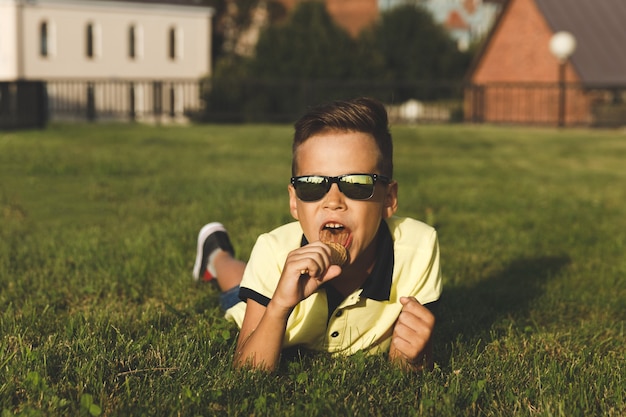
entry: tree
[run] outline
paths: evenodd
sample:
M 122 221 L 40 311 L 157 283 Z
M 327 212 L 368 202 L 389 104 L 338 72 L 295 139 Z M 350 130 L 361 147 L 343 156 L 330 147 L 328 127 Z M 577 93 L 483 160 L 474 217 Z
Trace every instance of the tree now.
M 369 79 L 381 70 L 372 71 L 376 62 L 382 63 L 381 59 L 372 59 L 372 51 L 362 48 L 359 42 L 334 23 L 323 2 L 310 1 L 300 3 L 286 22 L 269 26 L 261 34 L 253 57 L 249 59 L 238 57 L 223 59 L 218 63 L 207 99 L 207 110 L 212 111 L 234 111 L 237 103 L 245 121 L 250 121 L 259 116 L 265 118 L 269 115 L 280 115 L 278 120 L 293 120 L 302 105 L 345 97 L 352 94 L 352 90 L 337 87 L 336 80 Z
M 384 62 L 385 71 L 380 77 L 398 84 L 413 84 L 417 83 L 431 87 L 438 83 L 460 81 L 467 70 L 470 60 L 470 55 L 459 51 L 456 44 L 443 27 L 435 22 L 429 12 L 419 6 L 408 4 L 394 8 L 383 14 L 379 23 L 370 31 L 365 33 L 362 38 L 362 43 L 369 44 L 380 53 Z M 402 100 L 414 96 L 417 92 L 404 90 L 397 99 Z
M 359 95 L 367 95 L 386 101 L 400 102 L 410 98 L 427 99 L 447 97 L 450 93 L 436 89 L 438 81 L 445 80 L 448 91 L 450 80 L 460 81 L 469 63 L 469 58 L 457 50 L 456 44 L 422 7 L 412 5 L 400 6 L 384 14 L 376 26 L 356 39 L 334 23 L 322 1 L 306 1 L 298 4 L 292 15 L 283 23 L 274 23 L 261 32 L 253 57 L 225 56 L 218 64 L 206 95 L 207 111 L 210 119 L 212 113 L 233 113 L 243 117 L 229 121 L 267 120 L 267 115 L 278 115 L 277 121 L 293 120 L 304 107 L 313 103 Z
M 315 79 L 342 79 L 350 76 L 352 68 L 355 64 L 354 59 L 355 41 L 342 29 L 337 26 L 329 15 L 323 2 L 303 2 L 297 6 L 290 20 L 283 24 L 269 27 L 260 37 L 256 50 L 256 56 L 251 65 L 252 72 L 260 78 L 298 79 L 302 78 Z
M 213 62 L 217 63 L 222 59 L 230 59 L 236 54 L 234 50 L 240 36 L 250 26 L 255 8 L 257 8 L 261 2 L 260 0 L 196 0 L 199 4 L 211 6 L 215 11 L 212 28 L 212 56 Z M 267 9 L 270 22 L 279 22 L 285 20 L 287 13 L 284 5 L 279 0 L 263 0 Z

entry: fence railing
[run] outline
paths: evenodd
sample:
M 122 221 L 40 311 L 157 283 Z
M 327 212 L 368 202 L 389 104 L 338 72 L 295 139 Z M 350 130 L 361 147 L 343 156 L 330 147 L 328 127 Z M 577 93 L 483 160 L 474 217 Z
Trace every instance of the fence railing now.
M 593 86 L 576 83 L 561 84 L 555 83 L 493 83 L 487 84 L 466 86 L 464 97 L 464 113 L 466 121 L 477 123 L 501 123 L 535 125 L 615 127 L 626 125 L 626 87 L 602 86 Z
M 360 96 L 367 96 L 376 98 L 389 106 L 391 118 L 396 122 L 432 122 L 462 121 L 463 84 L 459 82 L 389 82 L 377 80 L 330 80 L 324 79 L 308 80 L 286 79 L 249 79 L 244 81 L 238 80 L 228 80 L 208 81 L 204 87 L 205 106 L 203 120 L 212 121 L 246 122 L 250 121 L 293 122 L 312 105 L 338 99 Z
M 364 95 L 374 96 L 389 104 L 390 119 L 395 122 L 445 122 L 462 120 L 462 85 L 449 83 L 376 83 L 359 81 L 313 80 L 257 80 L 241 81 L 228 85 L 222 83 L 218 85 L 206 80 L 170 80 L 148 81 L 118 80 L 49 80 L 47 84 L 48 106 L 51 121 L 85 120 L 90 121 L 127 120 L 160 123 L 184 122 L 190 120 L 213 122 L 293 122 L 311 105 L 329 100 Z
M 201 94 L 201 84 L 196 80 L 170 80 L 160 81 L 112 80 L 97 81 L 91 80 L 53 80 L 47 82 L 48 107 L 51 120 L 126 120 L 150 122 L 180 122 L 186 119 L 186 112 L 195 111 L 202 108 Z
M 214 122 L 294 122 L 310 105 L 334 99 L 365 95 L 377 98 L 386 103 L 392 123 L 456 122 L 578 126 L 626 126 L 626 87 L 586 86 L 579 84 L 560 85 L 556 83 L 513 83 L 469 84 L 438 82 L 413 82 L 399 83 L 368 81 L 303 80 L 253 80 L 228 84 L 196 80 L 49 80 L 44 83 L 19 81 L 10 83 L 0 83 L 0 127 L 40 126 L 47 121 L 102 121 L 113 120 L 155 123 L 182 123 L 192 120 Z

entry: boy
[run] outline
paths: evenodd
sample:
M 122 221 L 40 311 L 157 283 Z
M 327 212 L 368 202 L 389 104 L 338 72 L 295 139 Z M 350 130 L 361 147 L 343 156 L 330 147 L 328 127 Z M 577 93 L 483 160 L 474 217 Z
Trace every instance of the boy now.
M 288 187 L 290 212 L 297 221 L 280 227 L 258 238 L 247 265 L 236 259 L 225 229 L 220 223 L 211 223 L 202 229 L 198 238 L 198 252 L 194 269 L 194 278 L 206 280 L 215 276 L 222 291 L 222 305 L 241 328 L 234 358 L 234 366 L 249 366 L 269 370 L 277 368 L 282 348 L 298 345 L 335 354 L 350 354 L 363 350 L 371 353 L 388 351 L 389 359 L 409 369 L 432 368 L 432 335 L 435 318 L 426 306 L 438 300 L 441 292 L 438 242 L 435 229 L 414 219 L 396 217 L 398 184 L 393 179 L 392 144 L 386 112 L 382 104 L 372 99 L 360 98 L 349 101 L 340 101 L 312 109 L 295 124 L 291 182 Z M 347 249 L 348 261 L 341 266 L 331 264 L 331 248 L 321 240 L 339 244 Z

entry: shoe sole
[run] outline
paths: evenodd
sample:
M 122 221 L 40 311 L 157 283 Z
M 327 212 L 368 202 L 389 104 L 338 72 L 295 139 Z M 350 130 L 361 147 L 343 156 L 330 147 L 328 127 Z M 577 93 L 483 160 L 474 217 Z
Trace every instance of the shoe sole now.
M 198 235 L 197 244 L 197 253 L 193 269 L 193 277 L 195 281 L 199 281 L 203 274 L 201 270 L 202 265 L 202 261 L 204 257 L 203 249 L 205 240 L 212 234 L 218 231 L 222 231 L 227 233 L 226 229 L 222 224 L 217 222 L 213 222 L 206 225 L 201 229 Z

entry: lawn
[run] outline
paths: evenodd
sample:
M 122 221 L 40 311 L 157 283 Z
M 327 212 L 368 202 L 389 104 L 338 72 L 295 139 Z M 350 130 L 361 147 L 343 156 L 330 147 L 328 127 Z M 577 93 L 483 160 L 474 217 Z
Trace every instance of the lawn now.
M 217 288 L 191 283 L 197 230 L 206 222 L 220 220 L 230 229 L 237 254 L 246 260 L 257 235 L 290 220 L 286 189 L 290 173 L 291 126 L 275 125 L 161 127 L 98 125 L 54 125 L 43 131 L 0 132 L 0 409 L 3 416 L 127 415 L 386 416 L 424 415 L 443 416 L 626 416 L 626 255 L 626 132 L 453 125 L 395 126 L 395 176 L 400 184 L 400 214 L 420 219 L 438 228 L 444 278 L 444 293 L 437 321 L 435 370 L 424 374 L 405 374 L 387 363 L 383 356 L 337 358 L 297 351 L 284 355 L 279 371 L 270 374 L 232 370 L 231 359 L 237 330 L 219 311 Z

